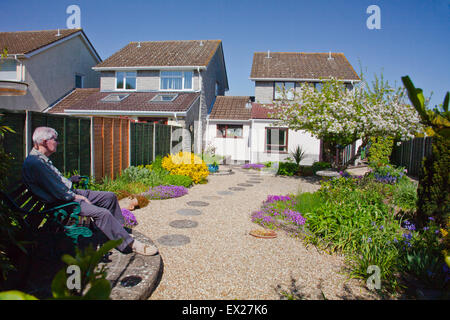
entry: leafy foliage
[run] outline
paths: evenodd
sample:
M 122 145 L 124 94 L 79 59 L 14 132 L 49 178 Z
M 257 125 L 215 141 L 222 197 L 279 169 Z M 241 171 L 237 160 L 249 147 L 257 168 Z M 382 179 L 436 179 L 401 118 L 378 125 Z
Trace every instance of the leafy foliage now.
M 387 136 L 388 137 L 381 136 L 377 137 L 370 137 L 370 145 L 368 158 L 369 162 L 375 165 L 382 164 L 389 164 L 390 155 L 391 155 L 394 142 L 394 138 Z
M 450 113 L 448 109 L 449 103 L 449 92 L 446 93 L 443 103 L 440 107 L 436 106 L 432 111 L 426 108 L 422 89 L 416 88 L 408 76 L 404 76 L 402 80 L 407 90 L 409 98 L 417 111 L 420 115 L 422 124 L 430 128 L 434 132 L 431 156 L 425 157 L 423 163 L 422 170 L 419 177 L 418 198 L 418 208 L 417 212 L 419 223 L 424 224 L 429 216 L 436 219 L 439 224 L 444 227 L 450 225 L 450 174 L 449 170 L 450 166 Z

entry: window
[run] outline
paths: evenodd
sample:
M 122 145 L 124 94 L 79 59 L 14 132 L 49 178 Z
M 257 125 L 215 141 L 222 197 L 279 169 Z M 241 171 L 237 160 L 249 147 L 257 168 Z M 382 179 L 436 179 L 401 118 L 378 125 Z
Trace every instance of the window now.
M 75 88 L 83 88 L 84 86 L 84 76 L 80 75 L 75 75 Z
M 284 91 L 286 95 L 286 99 L 291 100 L 295 99 L 294 98 L 295 83 L 293 82 L 275 82 L 274 91 L 274 100 L 281 100 L 283 97 L 283 95 Z
M 16 60 L 10 59 L 4 59 L 0 61 L 0 80 L 17 81 L 17 64 Z
M 129 96 L 129 94 L 111 94 L 101 99 L 101 101 L 108 102 L 119 102 L 125 99 L 125 98 Z
M 266 128 L 266 152 L 271 153 L 287 153 L 287 145 L 288 129 L 286 128 Z
M 136 72 L 116 72 L 116 89 L 119 90 L 136 90 Z
M 161 90 L 192 90 L 192 84 L 193 72 L 189 71 L 181 72 L 183 71 L 160 71 L 160 86 Z
M 170 102 L 175 100 L 178 95 L 179 94 L 159 94 L 150 100 L 150 102 Z
M 217 127 L 217 137 L 224 138 L 242 138 L 243 136 L 243 125 L 238 125 L 222 124 L 218 124 Z
M 314 83 L 314 85 L 315 89 L 319 92 L 321 92 L 321 91 L 323 87 L 323 83 L 319 82 L 318 82 Z

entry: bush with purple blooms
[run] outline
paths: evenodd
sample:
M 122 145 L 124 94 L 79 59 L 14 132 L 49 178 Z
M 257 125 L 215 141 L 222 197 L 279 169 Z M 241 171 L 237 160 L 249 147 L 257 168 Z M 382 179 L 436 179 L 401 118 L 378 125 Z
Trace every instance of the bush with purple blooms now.
M 260 224 L 265 227 L 269 228 L 274 229 L 278 228 L 285 223 L 291 224 L 302 229 L 306 222 L 306 220 L 301 213 L 291 208 L 295 205 L 295 200 L 290 196 L 273 195 L 269 195 L 266 200 L 263 204 L 260 210 L 253 212 L 251 216 L 253 222 Z
M 161 186 L 156 186 L 152 188 L 151 188 L 146 192 L 144 194 L 146 197 L 152 200 L 159 200 L 180 197 L 188 193 L 188 189 L 187 188 L 182 186 L 168 185 L 159 185 Z
M 121 209 L 124 219 L 124 227 L 133 228 L 133 227 L 138 225 L 137 219 L 136 218 L 132 212 L 124 208 Z
M 263 164 L 256 164 L 252 163 L 248 163 L 241 166 L 242 169 L 250 169 L 259 170 L 265 167 L 265 165 Z
M 373 169 L 372 173 L 371 173 L 376 181 L 387 184 L 395 184 L 401 180 L 406 173 L 407 172 L 405 168 L 401 167 L 396 168 L 396 167 L 390 165 L 387 165 L 383 166 L 375 166 Z

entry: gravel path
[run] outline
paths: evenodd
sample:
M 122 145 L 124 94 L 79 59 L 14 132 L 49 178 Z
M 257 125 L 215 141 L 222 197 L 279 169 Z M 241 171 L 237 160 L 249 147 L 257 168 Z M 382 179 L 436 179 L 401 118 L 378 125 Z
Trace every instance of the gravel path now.
M 179 198 L 164 200 L 153 200 L 147 207 L 134 211 L 139 223 L 136 230 L 151 238 L 159 248 L 164 265 L 162 279 L 150 299 L 183 299 L 190 300 L 211 299 L 215 300 L 230 299 L 247 300 L 282 299 L 286 297 L 280 292 L 285 292 L 298 298 L 311 299 L 322 299 L 322 293 L 328 299 L 372 299 L 377 298 L 358 280 L 348 280 L 342 271 L 343 257 L 333 256 L 318 251 L 313 245 L 306 248 L 301 240 L 292 237 L 280 230 L 276 239 L 260 239 L 249 235 L 249 230 L 261 228 L 250 221 L 250 213 L 258 209 L 269 194 L 280 195 L 317 190 L 318 184 L 307 183 L 305 179 L 260 175 L 249 175 L 250 172 L 233 166 L 234 175 L 212 175 L 208 177 L 209 183 L 202 185 L 196 185 L 189 190 L 189 194 Z M 192 206 L 187 203 L 192 201 L 201 202 L 208 203 L 204 206 Z M 261 181 L 250 186 L 238 186 L 243 183 L 251 184 L 255 177 Z M 243 188 L 234 192 L 228 188 Z

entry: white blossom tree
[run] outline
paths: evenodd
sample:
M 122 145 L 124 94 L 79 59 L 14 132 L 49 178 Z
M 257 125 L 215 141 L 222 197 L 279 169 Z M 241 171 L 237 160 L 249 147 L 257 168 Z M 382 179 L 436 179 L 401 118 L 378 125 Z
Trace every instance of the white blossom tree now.
M 279 125 L 285 125 L 294 130 L 305 130 L 315 137 L 336 146 L 346 146 L 361 138 L 362 144 L 352 161 L 358 157 L 361 151 L 367 144 L 369 137 L 380 136 L 389 136 L 404 140 L 412 137 L 417 133 L 421 133 L 424 129 L 420 121 L 420 117 L 415 108 L 404 101 L 406 95 L 403 88 L 394 89 L 381 78 L 375 77 L 372 87 L 368 86 L 366 82 L 362 82 L 351 89 L 347 89 L 344 83 L 334 78 L 324 80 L 322 90 L 318 90 L 309 84 L 301 84 L 301 90 L 294 92 L 294 100 L 287 99 L 287 92 L 281 92 L 282 99 L 273 101 L 273 105 L 264 105 L 272 110 L 269 113 L 271 118 L 279 120 Z

